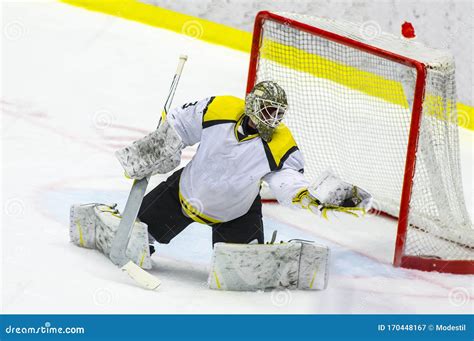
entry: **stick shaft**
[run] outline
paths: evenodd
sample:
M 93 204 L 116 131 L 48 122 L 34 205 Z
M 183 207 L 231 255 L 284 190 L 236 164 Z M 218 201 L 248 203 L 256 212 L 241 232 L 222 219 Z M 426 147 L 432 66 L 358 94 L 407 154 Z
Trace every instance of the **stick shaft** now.
M 112 242 L 111 249 L 109 256 L 113 263 L 119 266 L 125 265 L 129 260 L 126 254 L 126 251 L 133 226 L 137 218 L 150 177 L 150 175 L 142 179 L 134 181 L 124 209 L 120 223 L 116 234 Z M 169 94 L 164 107 L 166 112 L 171 104 L 182 72 L 188 56 L 181 55 L 179 61 L 178 66 L 171 85 Z
M 174 76 L 170 88 L 169 94 L 166 100 L 164 105 L 164 109 L 165 115 L 167 115 L 172 102 L 174 98 L 174 95 L 184 67 L 184 65 L 187 60 L 187 56 L 185 55 L 181 55 L 179 59 L 178 65 Z M 158 125 L 158 127 L 161 122 L 161 117 Z

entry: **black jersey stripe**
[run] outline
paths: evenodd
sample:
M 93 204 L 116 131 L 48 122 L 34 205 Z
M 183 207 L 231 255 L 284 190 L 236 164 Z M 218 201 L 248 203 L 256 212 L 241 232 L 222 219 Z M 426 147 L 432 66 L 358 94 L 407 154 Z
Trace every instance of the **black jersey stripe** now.
M 214 100 L 216 97 L 217 96 L 212 96 L 208 102 L 206 106 L 203 111 L 202 121 L 204 122 L 204 117 L 206 113 L 207 112 L 210 105 Z
M 211 120 L 213 121 L 209 121 L 203 122 L 203 129 L 212 126 L 220 124 L 231 123 L 236 123 L 236 121 L 234 120 Z
M 298 148 L 297 146 L 293 146 L 285 153 L 281 159 L 277 169 L 281 169 L 282 168 L 284 163 L 288 158 L 291 154 L 297 150 L 298 150 Z
M 299 147 L 295 146 L 291 147 L 284 155 L 281 159 L 279 163 L 280 164 L 277 164 L 274 158 L 269 146 L 268 147 L 268 143 L 262 140 L 262 143 L 264 147 L 264 149 L 269 165 L 271 171 L 279 170 L 283 167 L 284 163 L 292 153 L 299 149 L 297 148 Z M 301 173 L 304 170 L 300 170 Z
M 267 142 L 261 139 L 264 149 L 269 165 L 271 171 L 273 171 L 277 169 L 277 165 L 274 158 L 269 146 Z
M 196 213 L 194 208 L 189 206 L 185 200 L 181 199 L 180 201 L 181 205 L 185 208 L 185 210 L 189 211 L 192 216 L 188 217 L 194 220 L 193 218 L 195 217 L 207 224 L 210 225 L 216 224 L 220 222 L 213 222 L 203 217 L 199 214 L 197 212 Z

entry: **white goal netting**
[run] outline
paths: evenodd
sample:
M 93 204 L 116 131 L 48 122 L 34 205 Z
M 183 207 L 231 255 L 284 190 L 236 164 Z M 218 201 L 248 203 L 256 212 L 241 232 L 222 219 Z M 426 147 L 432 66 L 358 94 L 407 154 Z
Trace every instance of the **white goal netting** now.
M 284 23 L 266 20 L 263 26 L 256 81 L 275 80 L 287 91 L 290 108 L 284 121 L 291 129 L 304 156 L 306 164 L 305 172 L 310 180 L 326 169 L 330 169 L 344 179 L 366 189 L 374 195 L 376 208 L 398 218 L 402 192 L 416 76 L 415 68 L 304 31 Z M 456 95 L 453 58 L 445 52 L 428 48 L 416 42 L 380 32 L 368 36 L 363 25 L 280 12 L 279 15 L 419 61 L 427 65 L 426 91 L 423 100 L 423 109 L 408 220 L 409 224 L 404 254 L 450 260 L 474 260 L 474 232 L 464 201 L 461 179 L 456 104 Z

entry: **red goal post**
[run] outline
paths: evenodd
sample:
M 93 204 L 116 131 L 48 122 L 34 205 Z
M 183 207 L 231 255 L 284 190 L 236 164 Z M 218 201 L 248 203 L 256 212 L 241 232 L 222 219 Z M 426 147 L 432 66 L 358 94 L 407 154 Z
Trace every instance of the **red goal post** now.
M 390 50 L 381 48 L 373 44 L 339 34 L 308 23 L 309 20 L 302 21 L 266 11 L 258 12 L 255 20 L 249 70 L 247 88 L 247 94 L 257 81 L 275 77 L 277 81 L 284 78 L 284 67 L 277 65 L 279 61 L 263 61 L 261 54 L 262 45 L 264 40 L 279 39 L 275 34 L 271 37 L 265 37 L 266 24 L 272 22 L 275 26 L 274 30 L 280 29 L 283 33 L 279 44 L 285 44 L 290 39 L 282 36 L 289 30 L 295 30 L 295 37 L 300 36 L 302 31 L 306 35 L 300 39 L 308 39 L 304 53 L 312 52 L 310 45 L 312 36 L 324 40 L 378 57 L 382 60 L 386 60 L 409 67 L 417 72 L 411 109 L 411 117 L 407 126 L 409 130 L 407 137 L 403 177 L 398 213 L 382 211 L 389 215 L 398 217 L 398 226 L 393 264 L 397 267 L 402 267 L 430 271 L 434 271 L 461 274 L 474 274 L 474 263 L 472 259 L 443 259 L 437 256 L 411 255 L 405 253 L 412 197 L 412 191 L 414 183 L 417 159 L 417 151 L 420 135 L 420 126 L 422 121 L 424 100 L 427 83 L 427 67 L 425 63 Z M 412 228 L 417 229 L 416 225 L 411 224 Z M 421 228 L 421 233 L 428 233 Z M 273 64 L 267 67 L 264 63 Z M 290 93 L 290 108 L 292 103 Z M 297 71 L 301 75 L 304 71 Z M 265 74 L 260 77 L 259 72 Z M 292 39 L 297 43 L 297 38 Z M 289 47 L 294 50 L 294 45 Z M 302 84 L 307 80 L 302 79 Z M 312 93 L 308 91 L 308 97 Z M 276 24 L 281 25 L 279 29 Z M 303 68 L 311 67 L 307 65 Z M 309 117 L 313 113 L 308 113 Z M 298 142 L 298 132 L 296 138 Z M 468 248 L 473 246 L 468 244 Z

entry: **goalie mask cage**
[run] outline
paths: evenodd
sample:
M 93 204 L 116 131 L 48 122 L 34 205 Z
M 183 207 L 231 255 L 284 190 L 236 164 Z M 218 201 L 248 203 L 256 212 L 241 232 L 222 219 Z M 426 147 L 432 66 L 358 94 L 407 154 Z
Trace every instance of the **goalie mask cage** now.
M 310 180 L 326 169 L 330 169 L 344 180 L 355 184 L 373 193 L 375 209 L 399 219 L 395 246 L 394 265 L 414 269 L 462 274 L 474 274 L 474 232 L 464 200 L 461 177 L 453 57 L 446 52 L 428 48 L 416 42 L 380 32 L 373 22 L 364 25 L 294 14 L 276 14 L 264 11 L 256 15 L 247 88 L 248 93 L 258 81 L 273 80 L 280 84 L 287 93 L 290 108 L 284 120 L 290 128 L 305 158 L 305 172 Z

